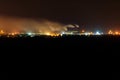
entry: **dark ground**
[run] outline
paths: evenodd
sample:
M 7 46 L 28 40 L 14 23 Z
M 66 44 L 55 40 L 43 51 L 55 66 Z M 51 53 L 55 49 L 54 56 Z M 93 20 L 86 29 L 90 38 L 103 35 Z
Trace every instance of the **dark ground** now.
M 8 72 L 0 72 L 0 80 L 8 80 Z
M 78 71 L 81 69 L 84 74 L 87 74 L 87 76 L 90 76 L 86 78 L 92 79 L 95 78 L 96 75 L 97 79 L 103 77 L 101 76 L 105 76 L 110 73 L 109 77 L 111 78 L 111 73 L 112 75 L 112 80 L 119 80 L 119 74 L 114 72 L 118 72 L 119 70 L 119 59 L 116 58 L 119 57 L 120 53 L 120 36 L 109 36 L 103 35 L 105 36 L 73 36 L 53 37 L 48 37 L 44 36 L 38 37 L 23 37 L 9 38 L 1 37 L 0 40 L 0 46 L 1 52 L 3 51 L 5 52 L 3 52 L 6 57 L 7 54 L 10 62 L 8 62 L 16 67 L 13 67 L 12 68 L 14 71 L 14 68 L 17 70 L 24 71 L 30 71 L 28 70 L 38 71 L 39 67 L 43 67 L 39 69 L 42 69 L 42 71 L 45 67 L 45 70 L 50 72 L 50 74 L 55 70 L 56 72 L 61 71 L 66 71 L 67 73 L 71 73 L 72 69 L 75 69 L 72 71 Z M 82 68 L 79 69 L 79 66 L 80 67 Z M 52 66 L 53 64 L 54 66 L 54 67 Z M 88 72 L 90 73 L 85 73 Z M 102 71 L 102 75 L 101 73 Z
M 120 80 L 120 72 L 112 72 L 112 80 Z
M 35 54 L 36 52 L 39 53 L 44 52 L 45 54 L 48 50 L 50 54 L 53 53 L 60 54 L 58 53 L 65 54 L 69 54 L 67 53 L 71 52 L 75 54 L 86 55 L 100 55 L 104 56 L 105 55 L 118 56 L 120 54 L 119 49 L 120 51 L 120 36 L 70 36 L 56 37 L 52 38 L 54 37 L 48 37 L 42 36 L 40 37 L 32 37 L 34 38 L 29 37 L 25 37 L 11 38 L 3 38 L 5 37 L 0 38 L 0 46 L 2 50 L 6 49 L 10 51 L 13 51 L 18 50 L 20 52 L 26 51 L 31 52 L 32 50 Z

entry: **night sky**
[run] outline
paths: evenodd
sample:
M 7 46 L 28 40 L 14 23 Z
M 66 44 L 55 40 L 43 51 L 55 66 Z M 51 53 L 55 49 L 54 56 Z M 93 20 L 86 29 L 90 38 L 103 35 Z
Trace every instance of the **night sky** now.
M 55 21 L 66 24 L 71 24 L 88 25 L 100 25 L 107 26 L 120 27 L 120 1 L 116 0 L 118 1 L 112 0 L 113 1 L 107 0 L 72 0 L 46 0 L 48 1 L 42 0 L 7 0 L 0 0 L 0 15 L 3 16 L 19 17 L 22 18 L 40 19 L 47 19 L 53 21 Z

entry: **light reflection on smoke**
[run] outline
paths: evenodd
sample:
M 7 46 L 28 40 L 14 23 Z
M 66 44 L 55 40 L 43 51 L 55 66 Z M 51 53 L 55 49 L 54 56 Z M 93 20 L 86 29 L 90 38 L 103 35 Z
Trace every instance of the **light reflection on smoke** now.
M 67 27 L 71 27 L 71 26 L 74 27 L 75 26 L 69 25 L 69 26 L 56 22 L 54 22 L 46 20 L 37 20 L 31 19 L 19 18 L 5 17 L 0 17 L 0 29 L 1 29 L 7 32 L 29 32 L 27 31 L 36 32 L 56 32 L 67 31 Z

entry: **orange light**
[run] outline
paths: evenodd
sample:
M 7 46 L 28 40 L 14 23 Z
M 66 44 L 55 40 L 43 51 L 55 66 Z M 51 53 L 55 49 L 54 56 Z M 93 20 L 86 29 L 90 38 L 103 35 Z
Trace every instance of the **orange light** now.
M 119 35 L 119 32 L 116 31 L 115 34 L 118 35 Z
M 16 33 L 11 33 L 12 36 L 16 35 L 14 34 Z
M 93 32 L 90 32 L 90 35 L 93 35 Z
M 45 35 L 55 37 L 59 36 L 60 34 L 55 33 L 51 33 L 47 32 L 46 34 L 45 32 Z
M 46 34 L 46 35 L 50 36 L 51 34 L 48 32 L 44 34 Z
M 113 34 L 112 30 L 109 30 L 108 34 Z
M 0 34 L 4 34 L 4 31 L 2 30 L 1 29 Z
M 84 31 L 86 30 L 82 30 L 82 33 L 86 32 Z

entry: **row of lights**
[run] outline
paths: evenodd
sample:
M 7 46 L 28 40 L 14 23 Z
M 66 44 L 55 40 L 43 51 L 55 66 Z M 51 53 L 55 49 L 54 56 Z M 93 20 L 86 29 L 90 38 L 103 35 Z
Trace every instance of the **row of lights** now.
M 108 34 L 113 35 L 120 35 L 120 32 L 116 31 L 113 32 L 112 30 L 109 30 Z
M 80 32 L 80 35 L 103 35 L 104 33 L 97 31 L 95 33 L 91 32 L 85 32 L 83 29 L 81 34 Z M 60 33 L 62 34 L 54 33 L 47 32 L 42 35 L 53 36 L 58 36 L 66 34 L 65 32 Z M 113 32 L 112 30 L 109 30 L 107 34 L 112 35 L 120 35 L 120 32 L 117 31 Z M 17 32 L 12 32 L 14 33 L 8 33 L 8 35 L 14 36 L 15 35 L 19 35 L 21 33 Z M 36 33 L 28 32 L 27 35 L 29 36 L 36 35 Z M 6 33 L 2 30 L 0 30 L 0 35 L 2 35 Z M 24 34 L 24 33 L 23 32 L 23 34 Z M 74 33 L 73 32 L 73 34 L 74 34 Z M 72 35 L 72 34 L 71 33 L 71 35 Z

